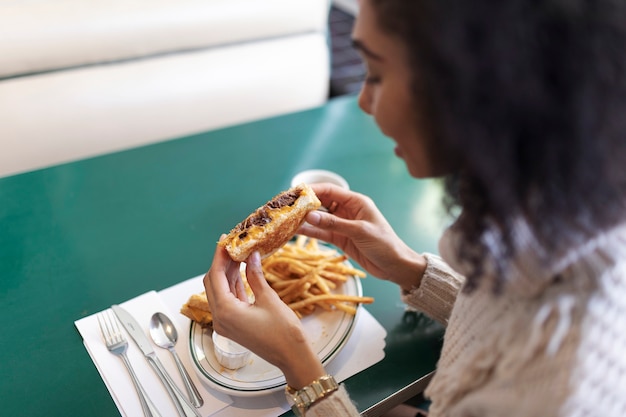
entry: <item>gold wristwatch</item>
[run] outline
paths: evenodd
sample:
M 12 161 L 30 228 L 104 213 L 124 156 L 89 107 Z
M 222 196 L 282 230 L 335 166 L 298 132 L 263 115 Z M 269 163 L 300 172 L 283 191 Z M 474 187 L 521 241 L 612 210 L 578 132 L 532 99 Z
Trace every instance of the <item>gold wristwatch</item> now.
M 292 409 L 292 410 L 297 417 L 304 417 L 306 412 L 312 404 L 334 392 L 338 389 L 338 385 L 333 376 L 329 375 L 325 375 L 299 390 L 295 390 L 287 385 L 285 389 L 287 400 Z

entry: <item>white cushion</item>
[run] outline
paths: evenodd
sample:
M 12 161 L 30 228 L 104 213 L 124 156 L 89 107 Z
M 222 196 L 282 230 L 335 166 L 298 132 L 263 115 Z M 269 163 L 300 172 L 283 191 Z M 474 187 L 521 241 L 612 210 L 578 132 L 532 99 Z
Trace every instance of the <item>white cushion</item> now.
M 9 76 L 101 62 L 128 59 L 143 56 L 203 48 L 308 32 L 326 32 L 329 0 L 48 0 L 0 2 L 0 78 Z
M 203 131 L 317 106 L 325 102 L 328 93 L 329 61 L 327 39 L 322 33 L 284 37 L 274 40 L 159 57 L 155 59 L 125 62 L 112 65 L 82 68 L 0 81 L 0 112 L 3 122 L 0 127 L 0 177 L 12 174 Z

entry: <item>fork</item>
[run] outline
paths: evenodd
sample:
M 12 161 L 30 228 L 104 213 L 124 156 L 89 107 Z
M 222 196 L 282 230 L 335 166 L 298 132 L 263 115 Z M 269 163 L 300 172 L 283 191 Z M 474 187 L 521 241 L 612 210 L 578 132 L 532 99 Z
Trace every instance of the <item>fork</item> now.
M 127 355 L 128 343 L 119 326 L 117 319 L 110 310 L 106 310 L 97 316 L 99 326 L 107 349 L 113 354 L 120 357 L 124 363 L 130 375 L 137 392 L 145 417 L 161 417 L 155 406 L 151 401 L 139 381 L 131 365 Z

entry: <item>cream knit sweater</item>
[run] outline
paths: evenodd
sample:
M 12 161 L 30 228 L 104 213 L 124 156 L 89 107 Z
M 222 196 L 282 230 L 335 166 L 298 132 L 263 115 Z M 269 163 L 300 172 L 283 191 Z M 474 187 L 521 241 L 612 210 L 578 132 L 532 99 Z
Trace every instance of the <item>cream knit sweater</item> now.
M 455 245 L 460 244 L 450 230 L 440 240 L 440 252 L 446 264 L 437 256 L 427 254 L 428 268 L 419 288 L 402 296 L 405 302 L 447 325 L 444 343 L 436 374 L 425 392 L 432 400 L 430 417 L 549 417 L 580 417 L 585 416 L 626 417 L 626 226 L 619 227 L 544 265 L 538 262 L 541 249 L 522 225 L 517 232 L 518 256 L 503 292 L 498 295 L 493 295 L 487 278 L 482 286 L 468 294 L 461 292 L 463 278 L 454 271 L 464 271 L 463 265 L 456 263 L 453 254 Z M 359 416 L 344 389 L 311 407 L 306 416 Z

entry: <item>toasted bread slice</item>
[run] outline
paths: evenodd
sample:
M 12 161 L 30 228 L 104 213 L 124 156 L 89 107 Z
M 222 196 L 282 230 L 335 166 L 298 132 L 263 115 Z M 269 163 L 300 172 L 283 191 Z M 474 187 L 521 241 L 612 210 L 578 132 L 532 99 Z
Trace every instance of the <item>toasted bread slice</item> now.
M 181 308 L 180 312 L 187 317 L 204 327 L 213 325 L 212 324 L 213 319 L 205 292 L 198 294 L 193 294 L 189 299 Z
M 233 260 L 241 262 L 245 261 L 253 251 L 259 251 L 262 258 L 269 256 L 290 240 L 304 222 L 306 214 L 320 207 L 321 203 L 313 191 L 308 185 L 303 183 L 282 192 L 250 214 L 247 218 L 232 229 L 225 239 L 221 240 L 219 244 L 226 249 Z

